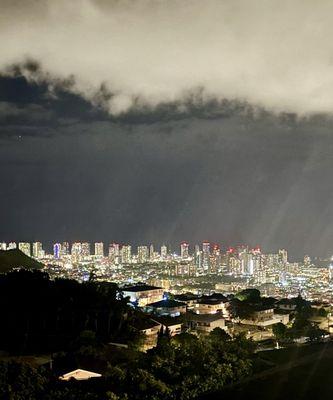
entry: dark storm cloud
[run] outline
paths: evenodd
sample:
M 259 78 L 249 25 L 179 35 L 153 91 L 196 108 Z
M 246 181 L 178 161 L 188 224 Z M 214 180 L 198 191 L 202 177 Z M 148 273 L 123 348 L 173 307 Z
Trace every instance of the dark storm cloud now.
M 44 123 L 48 122 L 52 119 L 53 113 L 51 110 L 46 110 L 41 106 L 37 104 L 29 104 L 22 107 L 19 107 L 15 104 L 7 102 L 0 102 L 0 124 L 11 125 L 9 124 L 30 123 Z
M 35 128 L 35 135 L 0 139 L 0 163 L 3 191 L 0 201 L 2 213 L 0 235 L 3 239 L 56 240 L 113 240 L 136 244 L 150 242 L 158 244 L 165 242 L 175 245 L 186 238 L 193 243 L 206 239 L 226 245 L 241 243 L 258 244 L 269 250 L 287 246 L 297 257 L 304 252 L 312 254 L 326 254 L 331 252 L 333 212 L 330 197 L 333 189 L 330 177 L 333 146 L 331 135 L 332 125 L 328 118 L 301 120 L 291 115 L 276 117 L 264 114 L 254 117 L 245 113 L 233 111 L 221 116 L 217 115 L 206 117 L 188 114 L 182 118 L 166 118 L 161 121 L 147 115 L 137 123 L 107 118 L 73 118 L 69 124 L 58 123 L 46 137 L 44 129 Z M 55 118 L 70 121 L 70 109 L 63 115 L 59 106 Z M 77 105 L 72 97 L 73 116 L 79 117 Z
M 0 63 L 0 169 L 1 173 L 0 220 L 0 240 L 97 240 L 139 243 L 177 243 L 185 238 L 193 243 L 206 239 L 226 245 L 241 243 L 264 246 L 267 251 L 286 246 L 294 255 L 333 253 L 332 156 L 332 42 L 326 39 L 331 36 L 332 2 L 322 1 L 315 5 L 310 1 L 233 1 L 181 2 L 83 1 L 79 3 L 60 0 L 56 2 L 3 1 L 0 17 L 0 34 L 3 44 Z
M 154 108 L 140 103 L 135 103 L 125 112 L 114 115 L 105 112 L 105 103 L 112 94 L 102 87 L 95 97 L 93 103 L 88 102 L 78 95 L 70 93 L 68 81 L 54 81 L 51 86 L 49 81 L 44 74 L 31 60 L 27 62 L 34 67 L 28 67 L 24 64 L 11 67 L 14 72 L 11 77 L 0 75 L 0 123 L 4 129 L 0 130 L 0 135 L 11 131 L 15 134 L 18 127 L 24 127 L 30 124 L 35 126 L 35 135 L 42 135 L 46 132 L 37 127 L 47 125 L 54 128 L 60 125 L 70 125 L 79 121 L 107 121 L 135 127 L 138 124 L 152 124 L 160 122 L 183 120 L 193 116 L 202 119 L 228 118 L 235 115 L 250 119 L 254 119 L 266 117 L 271 117 L 271 114 L 257 107 L 253 107 L 245 102 L 211 99 L 207 101 L 204 97 L 202 90 L 194 90 L 181 100 L 165 103 L 161 103 Z M 33 81 L 28 81 L 24 76 L 24 70 L 27 68 L 37 74 Z M 279 116 L 284 118 L 284 113 Z

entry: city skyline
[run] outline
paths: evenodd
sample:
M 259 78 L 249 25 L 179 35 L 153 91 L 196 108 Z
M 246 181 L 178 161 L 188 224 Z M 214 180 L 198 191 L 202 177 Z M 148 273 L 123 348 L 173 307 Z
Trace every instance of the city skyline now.
M 227 249 L 206 241 L 192 246 L 184 241 L 178 244 L 178 248 L 171 248 L 165 245 L 158 246 L 151 244 L 133 246 L 129 243 L 125 244 L 96 242 L 72 242 L 54 243 L 52 249 L 49 253 L 41 242 L 0 243 L 0 249 L 9 251 L 18 248 L 26 255 L 35 259 L 47 274 L 52 278 L 74 279 L 80 282 L 91 280 L 110 282 L 125 286 L 135 283 L 159 287 L 173 294 L 192 293 L 198 295 L 209 294 L 214 290 L 224 293 L 235 293 L 248 288 L 254 288 L 261 291 L 264 295 L 279 298 L 302 296 L 311 301 L 332 302 L 333 266 L 333 256 L 328 259 L 312 258 L 306 253 L 301 260 L 294 261 L 290 258 L 286 249 L 268 252 L 258 247 L 238 246 Z M 14 257 L 18 252 L 13 252 Z
M 31 248 L 31 255 L 32 253 L 33 245 L 40 244 L 47 253 L 48 254 L 52 254 L 54 250 L 54 246 L 58 244 L 61 245 L 65 244 L 69 246 L 68 251 L 71 249 L 73 244 L 81 243 L 85 243 L 89 245 L 89 254 L 93 255 L 96 248 L 95 246 L 101 244 L 105 257 L 108 251 L 108 246 L 115 245 L 119 246 L 120 248 L 124 246 L 131 246 L 136 253 L 139 254 L 140 249 L 145 248 L 149 249 L 152 245 L 156 251 L 161 252 L 164 247 L 169 251 L 167 252 L 182 255 L 182 245 L 186 244 L 187 254 L 193 254 L 198 246 L 203 248 L 206 242 L 208 245 L 209 251 L 213 251 L 215 247 L 224 252 L 245 248 L 251 251 L 258 250 L 268 254 L 272 254 L 282 249 L 287 250 L 289 259 L 297 262 L 305 257 L 310 257 L 315 259 L 330 260 L 333 256 L 333 252 L 326 255 L 311 254 L 307 252 L 298 257 L 297 257 L 288 250 L 288 246 L 277 247 L 270 249 L 264 248 L 258 244 L 253 246 L 245 243 L 231 243 L 227 244 L 217 241 L 212 241 L 202 240 L 197 242 L 185 241 L 183 240 L 177 243 L 174 242 L 173 244 L 164 242 L 156 243 L 139 241 L 138 243 L 129 242 L 129 241 L 120 242 L 116 240 L 109 240 L 103 241 L 99 240 L 95 241 L 81 240 L 62 240 L 47 242 L 40 240 L 8 240 L 10 241 L 0 240 L 0 250 L 5 250 L 11 248 L 18 248 L 20 243 L 29 244 Z

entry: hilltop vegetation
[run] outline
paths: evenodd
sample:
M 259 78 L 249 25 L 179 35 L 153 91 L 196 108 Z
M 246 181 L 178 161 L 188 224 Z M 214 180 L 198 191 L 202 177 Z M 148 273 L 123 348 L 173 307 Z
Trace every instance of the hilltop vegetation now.
M 170 332 L 161 330 L 156 347 L 145 353 L 139 351 L 139 345 L 142 336 L 134 327 L 133 322 L 138 311 L 129 306 L 116 285 L 111 283 L 89 282 L 81 283 L 71 280 L 57 279 L 53 281 L 44 272 L 18 270 L 0 276 L 0 318 L 1 322 L 0 339 L 0 349 L 19 354 L 53 353 L 53 370 L 38 370 L 19 363 L 7 362 L 0 363 L 0 398 L 10 399 L 15 391 L 15 399 L 53 400 L 78 399 L 82 400 L 133 399 L 159 400 L 192 399 L 215 388 L 219 389 L 246 376 L 251 374 L 254 344 L 243 335 L 232 338 L 219 328 L 205 336 L 197 336 L 184 333 L 170 338 Z M 102 373 L 103 377 L 95 381 L 79 382 L 63 382 L 58 380 L 58 376 L 76 368 L 82 368 Z M 110 342 L 127 343 L 127 348 L 115 348 Z
M 109 283 L 100 283 L 90 282 L 82 283 L 72 280 L 61 279 L 51 280 L 45 272 L 35 271 L 18 270 L 0 276 L 0 319 L 1 323 L 0 338 L 0 349 L 21 352 L 41 352 L 68 349 L 72 342 L 77 341 L 83 331 L 90 330 L 95 334 L 98 340 L 106 342 L 121 337 L 127 340 L 134 340 L 134 334 L 128 324 L 130 320 L 131 312 L 126 301 L 121 299 L 117 285 Z
M 223 388 L 227 385 L 251 374 L 253 352 L 254 348 L 253 343 L 242 336 L 231 339 L 221 329 L 217 328 L 207 336 L 199 337 L 188 334 L 180 334 L 172 338 L 167 335 L 161 335 L 156 348 L 152 349 L 145 353 L 133 350 L 130 352 L 126 349 L 117 349 L 113 352 L 107 352 L 107 347 L 83 346 L 75 352 L 78 357 L 83 355 L 91 360 L 107 359 L 108 363 L 102 370 L 103 377 L 86 381 L 71 381 L 67 382 L 59 381 L 54 371 L 40 370 L 14 363 L 0 363 L 0 397 L 10 399 L 11 391 L 15 391 L 16 399 L 51 400 L 78 400 L 186 400 L 194 399 L 205 393 Z
M 8 250 L 0 250 L 0 273 L 6 273 L 14 268 L 18 268 L 22 267 L 28 270 L 33 269 L 41 269 L 43 266 L 43 264 L 28 256 L 18 249 L 12 249 Z

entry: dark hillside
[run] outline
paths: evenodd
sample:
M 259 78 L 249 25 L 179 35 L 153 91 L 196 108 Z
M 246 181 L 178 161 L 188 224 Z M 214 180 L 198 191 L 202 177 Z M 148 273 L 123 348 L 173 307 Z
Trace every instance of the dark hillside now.
M 22 267 L 26 269 L 39 269 L 43 267 L 43 265 L 34 259 L 26 255 L 18 249 L 13 249 L 9 250 L 0 250 L 0 273 L 4 273 L 9 271 L 14 268 Z

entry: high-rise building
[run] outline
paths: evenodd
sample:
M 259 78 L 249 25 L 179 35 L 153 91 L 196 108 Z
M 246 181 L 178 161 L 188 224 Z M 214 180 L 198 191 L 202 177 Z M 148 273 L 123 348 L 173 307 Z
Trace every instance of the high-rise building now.
M 310 266 L 311 264 L 311 259 L 309 255 L 305 255 L 304 258 L 304 265 L 306 266 Z
M 33 245 L 33 256 L 35 259 L 39 259 L 43 257 L 44 253 L 41 242 L 34 242 Z
M 72 244 L 71 251 L 71 256 L 74 262 L 77 262 L 81 260 L 82 258 L 82 243 L 80 242 L 75 242 Z
M 282 260 L 281 256 L 278 254 L 266 254 L 266 261 L 267 267 L 272 268 L 277 266 L 280 264 L 285 264 Z
M 6 242 L 2 242 L 1 244 L 0 242 L 0 250 L 6 250 L 7 249 L 7 245 Z
M 138 246 L 137 250 L 138 260 L 139 263 L 144 263 L 148 261 L 149 257 L 149 251 L 147 246 Z
M 186 242 L 182 242 L 180 246 L 180 251 L 181 259 L 188 259 L 189 257 L 189 244 Z
M 212 249 L 212 254 L 210 258 L 210 273 L 216 273 L 219 271 L 221 264 L 221 256 L 220 247 L 216 244 L 215 244 Z
M 53 255 L 56 260 L 60 259 L 61 255 L 61 244 L 59 243 L 55 243 L 53 246 Z
M 163 260 L 167 259 L 168 254 L 168 250 L 166 245 L 162 245 L 161 248 L 161 257 Z
M 89 257 L 90 255 L 90 243 L 86 242 L 83 242 L 82 245 L 82 253 L 83 257 Z
M 14 249 L 18 248 L 17 247 L 17 246 L 16 242 L 10 242 L 7 247 L 7 250 Z
M 247 273 L 247 269 L 248 257 L 249 255 L 247 249 L 240 248 L 238 254 L 238 256 L 240 264 L 240 274 L 242 275 L 246 275 Z
M 254 257 L 256 257 L 252 254 L 250 254 L 248 255 L 247 266 L 247 275 L 253 276 L 254 273 L 255 263 Z
M 154 259 L 155 254 L 154 251 L 154 246 L 152 243 L 149 248 L 149 257 L 150 261 L 153 261 Z
M 265 276 L 266 276 L 264 268 L 264 264 L 265 256 L 261 254 L 257 254 L 253 255 L 253 275 L 256 283 L 259 284 L 265 281 Z
M 96 242 L 94 245 L 94 252 L 95 256 L 99 257 L 103 257 L 104 255 L 104 246 L 103 242 Z
M 235 253 L 230 253 L 228 259 L 228 271 L 233 275 L 241 275 L 242 271 L 241 270 L 241 264 L 239 258 L 237 258 Z
M 119 244 L 115 243 L 111 243 L 109 246 L 108 257 L 111 264 L 115 264 L 118 265 L 120 261 L 120 248 Z
M 31 247 L 30 243 L 26 242 L 20 242 L 19 245 L 19 250 L 20 250 L 25 254 L 30 257 L 31 255 Z
M 62 241 L 61 248 L 61 254 L 62 256 L 66 256 L 69 255 L 70 251 L 69 252 L 70 248 L 70 247 L 68 242 L 64 241 L 63 243 Z
M 240 266 L 241 274 L 244 275 L 248 275 L 252 276 L 254 272 L 254 256 L 253 254 L 248 252 L 247 249 L 239 253 Z
M 122 264 L 127 264 L 131 263 L 132 259 L 131 258 L 131 246 L 129 245 L 123 245 L 121 249 L 121 260 Z
M 197 243 L 195 246 L 194 255 L 194 262 L 196 270 L 197 271 L 201 271 L 202 265 L 202 250 L 201 252 L 200 247 Z
M 278 250 L 279 262 L 283 264 L 287 264 L 288 262 L 288 255 L 287 250 L 283 249 Z
M 204 271 L 208 271 L 210 267 L 210 243 L 206 241 L 202 243 L 202 266 Z

